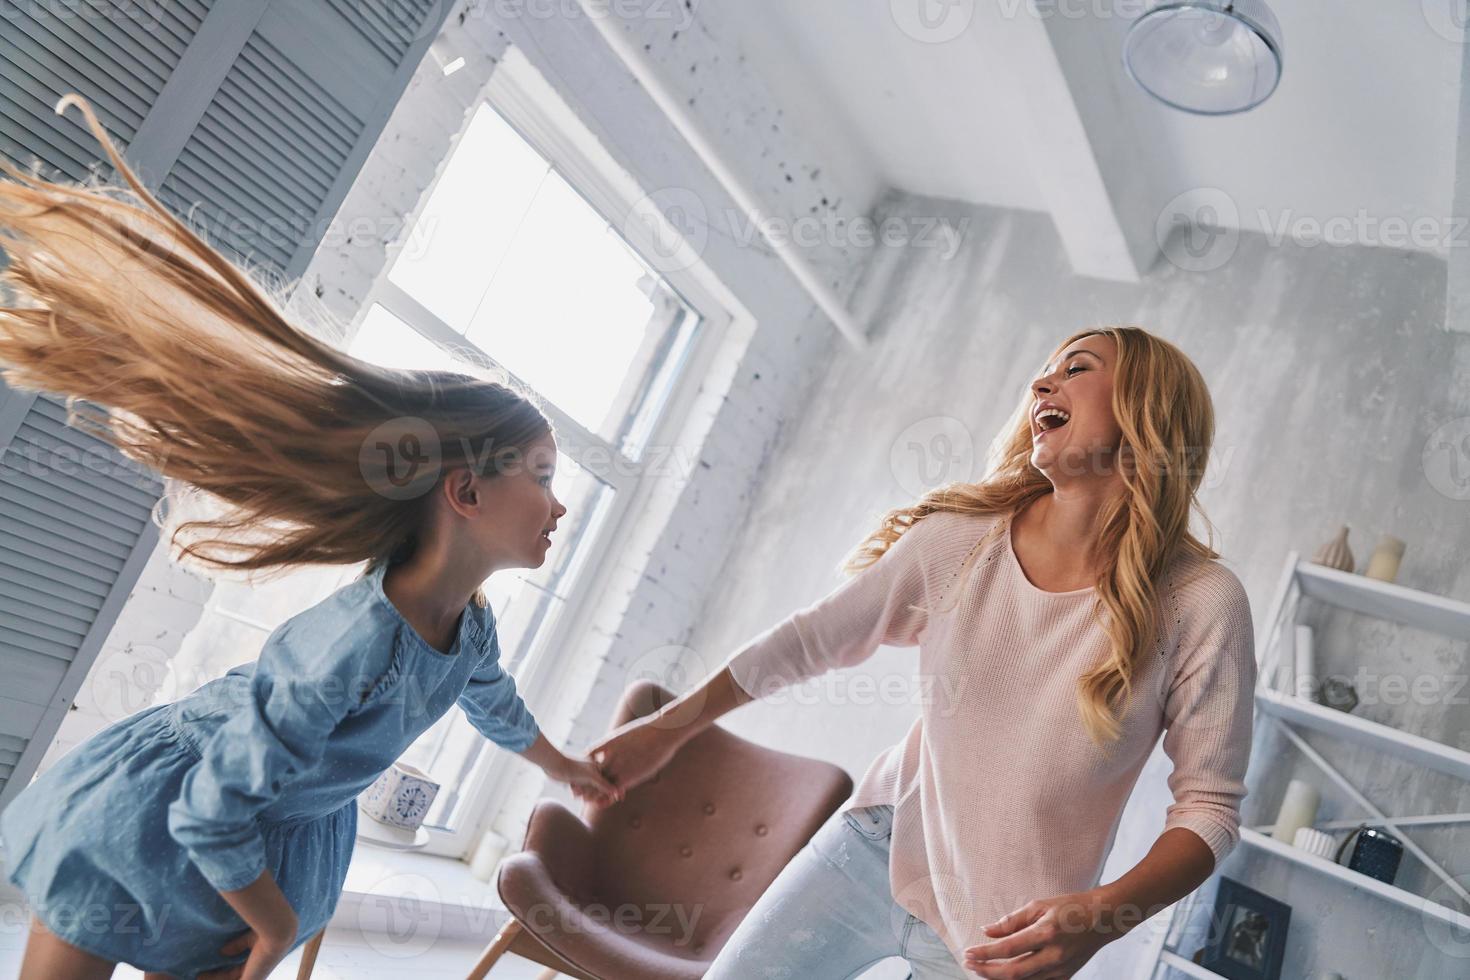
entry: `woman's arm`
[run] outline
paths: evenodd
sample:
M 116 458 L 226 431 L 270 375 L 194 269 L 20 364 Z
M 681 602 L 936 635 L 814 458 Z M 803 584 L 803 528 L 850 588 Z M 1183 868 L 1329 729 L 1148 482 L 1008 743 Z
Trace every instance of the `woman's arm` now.
M 903 533 L 878 560 L 856 573 L 821 600 L 796 612 L 744 645 L 702 683 L 651 714 L 626 723 L 588 750 L 623 793 L 656 774 L 684 745 L 726 713 L 762 695 L 834 669 L 854 665 L 870 657 L 881 644 L 914 646 L 927 621 L 926 599 L 937 567 L 946 566 L 935 554 L 963 556 L 968 544 L 963 538 L 949 539 L 955 527 L 948 512 L 929 515 Z
M 589 750 L 589 756 L 601 764 L 602 771 L 618 788 L 618 798 L 662 769 L 683 745 L 713 724 L 715 720 L 734 708 L 753 700 L 734 680 L 730 668 L 726 664 L 696 688 L 678 697 L 650 715 L 634 719 L 610 733 Z
M 1111 909 L 1120 933 L 1125 932 L 1200 886 L 1239 841 L 1239 806 L 1247 792 L 1244 780 L 1251 747 L 1257 670 L 1254 653 L 1254 633 L 1247 593 L 1234 575 L 1221 567 L 1206 589 L 1189 602 L 1191 618 L 1177 651 L 1177 667 L 1165 696 L 1163 749 L 1175 765 L 1167 781 L 1175 799 L 1167 809 L 1164 830 L 1144 859 L 1118 879 L 1096 889 Z

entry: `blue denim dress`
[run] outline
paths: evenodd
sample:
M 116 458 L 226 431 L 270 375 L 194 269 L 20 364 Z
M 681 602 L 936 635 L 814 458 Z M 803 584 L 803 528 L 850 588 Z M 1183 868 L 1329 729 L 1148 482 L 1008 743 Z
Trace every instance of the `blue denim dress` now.
M 244 887 L 269 868 L 299 918 L 295 948 L 327 923 L 339 898 L 353 849 L 357 817 L 354 799 L 456 702 L 479 732 L 501 747 L 520 753 L 536 741 L 540 729 L 502 666 L 493 613 L 469 603 L 449 654 L 433 649 L 406 621 L 383 593 L 381 565 L 275 629 L 256 662 L 240 665 L 177 701 L 144 709 L 111 725 L 70 751 L 14 798 L 0 816 L 9 879 L 25 893 L 34 914 L 59 938 L 105 959 L 185 978 L 246 959 L 220 955 L 220 946 L 249 927 L 218 892 Z

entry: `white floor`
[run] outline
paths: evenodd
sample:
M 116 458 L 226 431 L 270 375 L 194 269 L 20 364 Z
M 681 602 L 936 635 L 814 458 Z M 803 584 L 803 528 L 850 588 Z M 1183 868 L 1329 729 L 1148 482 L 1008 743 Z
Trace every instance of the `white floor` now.
M 484 944 L 441 940 L 427 950 L 408 953 L 393 948 L 391 939 L 381 934 L 334 933 L 330 929 L 323 942 L 312 980 L 398 980 L 407 973 L 419 980 L 462 980 L 478 958 Z M 18 975 L 25 941 L 25 925 L 17 929 L 7 921 L 0 930 L 0 980 L 10 980 Z M 488 980 L 537 980 L 545 970 L 543 966 L 513 955 L 505 955 L 491 971 Z M 907 976 L 908 970 L 901 960 L 893 959 L 876 965 L 862 976 L 862 980 L 896 980 Z M 299 957 L 298 949 L 271 974 L 280 980 L 294 980 Z M 120 965 L 113 974 L 115 980 L 141 980 L 142 972 Z
M 334 933 L 330 929 L 322 945 L 312 980 L 397 980 L 407 974 L 421 980 L 462 980 L 478 958 L 484 944 L 442 940 L 426 950 L 407 952 L 393 948 L 392 940 L 382 934 L 356 935 L 349 932 Z M 26 936 L 24 924 L 18 929 L 9 921 L 0 930 L 0 978 L 10 980 L 18 975 Z M 491 971 L 489 980 L 535 980 L 546 968 L 519 957 L 507 954 Z M 290 980 L 295 977 L 299 956 L 299 949 L 273 972 L 273 977 Z M 141 980 L 142 972 L 120 965 L 114 973 L 115 980 Z

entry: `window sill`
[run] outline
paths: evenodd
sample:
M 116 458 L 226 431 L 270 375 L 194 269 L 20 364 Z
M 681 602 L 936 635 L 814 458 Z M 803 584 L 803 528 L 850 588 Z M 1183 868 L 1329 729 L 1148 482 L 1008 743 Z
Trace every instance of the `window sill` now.
M 406 932 L 417 941 L 432 941 L 435 937 L 488 940 L 510 917 L 493 884 L 475 878 L 467 863 L 450 857 L 389 849 L 357 841 L 339 902 L 330 923 L 331 928 L 392 934 L 396 943 L 403 940 Z

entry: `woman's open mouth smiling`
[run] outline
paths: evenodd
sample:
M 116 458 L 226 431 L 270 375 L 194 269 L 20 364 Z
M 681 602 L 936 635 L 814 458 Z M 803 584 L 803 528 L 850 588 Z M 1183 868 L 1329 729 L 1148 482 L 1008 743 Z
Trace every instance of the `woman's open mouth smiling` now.
M 1037 429 L 1034 437 L 1039 439 L 1048 433 L 1065 426 L 1070 420 L 1070 414 L 1061 409 L 1053 407 L 1047 407 L 1036 413 L 1035 422 Z

